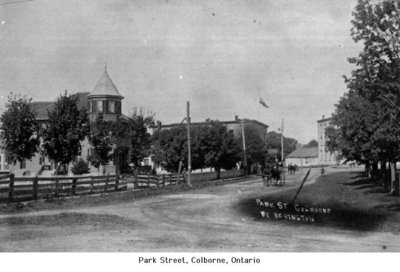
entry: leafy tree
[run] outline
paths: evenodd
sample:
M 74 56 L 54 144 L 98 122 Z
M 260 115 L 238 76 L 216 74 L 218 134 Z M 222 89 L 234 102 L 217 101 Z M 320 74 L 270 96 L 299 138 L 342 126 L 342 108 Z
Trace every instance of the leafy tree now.
M 399 159 L 398 155 L 400 150 L 400 113 L 399 109 L 400 103 L 400 25 L 400 1 L 385 1 L 375 4 L 368 0 L 359 0 L 354 12 L 352 35 L 355 42 L 363 42 L 363 47 L 358 56 L 348 60 L 357 68 L 352 71 L 350 78 L 344 77 L 349 92 L 338 102 L 333 120 L 334 125 L 339 128 L 340 136 L 332 129 L 328 130 L 328 136 L 329 148 L 339 148 L 344 156 L 366 164 L 367 168 L 370 164 L 375 165 L 380 161 L 383 168 L 389 161 L 392 168 L 392 181 L 396 180 L 394 175 L 395 161 Z
M 68 95 L 66 91 L 65 94 L 60 96 L 55 102 L 54 111 L 48 112 L 49 118 L 48 122 L 43 130 L 43 145 L 44 151 L 47 156 L 58 164 L 59 163 L 67 165 L 81 154 L 81 146 L 80 142 L 84 139 L 88 132 L 89 128 L 87 114 L 85 110 L 78 110 L 77 103 L 78 97 L 75 95 Z
M 35 118 L 35 113 L 31 108 L 31 98 L 24 97 L 11 94 L 8 98 L 8 102 L 6 105 L 6 109 L 2 114 L 0 118 L 1 128 L 1 137 L 4 142 L 4 148 L 7 153 L 8 158 L 13 162 L 17 161 L 21 162 L 24 160 L 32 158 L 38 150 L 40 142 L 38 137 L 39 125 Z
M 145 157 L 149 156 L 151 153 L 151 136 L 148 132 L 148 127 L 154 124 L 154 115 L 143 116 L 145 115 L 139 112 L 139 114 L 135 112 L 129 117 L 128 122 L 129 131 L 130 147 L 130 160 L 134 165 L 134 166 L 138 167 Z
M 265 163 L 266 149 L 265 143 L 263 138 L 261 137 L 256 129 L 250 126 L 246 126 L 244 130 L 245 132 L 246 155 L 247 161 L 247 166 L 249 166 L 253 164 L 254 163 L 258 163 L 263 165 Z M 242 134 L 239 139 L 242 144 Z
M 318 142 L 314 139 L 312 140 L 307 144 L 303 147 L 309 148 L 314 147 L 318 147 Z
M 91 153 L 88 158 L 91 164 L 99 170 L 100 166 L 103 166 L 103 175 L 105 172 L 105 167 L 113 157 L 113 146 L 115 141 L 113 139 L 113 132 L 115 132 L 115 127 L 113 122 L 107 121 L 104 120 L 102 115 L 98 115 L 96 119 L 90 126 L 90 132 L 88 136 L 89 142 L 93 148 Z
M 224 125 L 217 121 L 210 121 L 207 125 L 201 127 L 199 141 L 197 141 L 200 145 L 200 152 L 204 157 L 204 163 L 206 166 L 215 168 L 217 175 L 217 179 L 221 178 L 220 177 L 220 169 L 232 169 L 241 158 L 242 154 L 241 148 L 239 143 L 234 137 L 233 133 L 228 131 Z
M 278 150 L 279 158 L 281 155 L 281 133 L 278 133 L 274 131 L 272 131 L 267 133 L 267 149 L 276 149 Z M 295 150 L 297 146 L 298 142 L 298 141 L 292 138 L 283 137 L 284 147 L 284 156 L 286 156 Z
M 152 138 L 153 145 L 152 148 L 152 152 L 157 163 L 164 167 L 168 172 L 177 172 L 178 170 L 180 161 L 187 163 L 188 150 L 187 141 L 187 136 L 186 127 L 182 125 L 178 127 L 167 130 L 160 130 L 155 132 Z M 200 128 L 194 126 L 191 130 L 192 169 L 199 169 L 205 166 L 202 151 L 199 144 Z M 187 165 L 185 165 L 186 169 Z

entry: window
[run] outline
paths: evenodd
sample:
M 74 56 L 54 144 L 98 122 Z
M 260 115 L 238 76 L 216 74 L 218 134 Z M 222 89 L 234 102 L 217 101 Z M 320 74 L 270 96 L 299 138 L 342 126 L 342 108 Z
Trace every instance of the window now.
M 97 109 L 97 112 L 102 113 L 103 111 L 103 102 L 104 101 L 98 100 L 96 104 L 97 104 L 97 108 L 96 106 Z
M 26 167 L 26 161 L 24 160 L 20 162 L 20 169 L 25 169 Z
M 108 113 L 115 113 L 115 101 L 108 101 Z
M 149 160 L 150 159 L 146 158 L 143 160 L 145 166 L 148 166 L 149 164 Z

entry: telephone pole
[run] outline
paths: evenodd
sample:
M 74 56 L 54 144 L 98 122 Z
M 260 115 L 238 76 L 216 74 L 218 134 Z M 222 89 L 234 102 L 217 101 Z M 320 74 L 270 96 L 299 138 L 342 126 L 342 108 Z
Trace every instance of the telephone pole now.
M 187 102 L 187 134 L 188 152 L 188 165 L 187 178 L 187 182 L 188 186 L 191 186 L 191 172 L 192 168 L 191 161 L 191 150 L 190 131 L 190 122 L 191 124 L 190 117 L 190 104 L 188 100 Z
M 247 170 L 247 161 L 246 148 L 245 135 L 244 124 L 244 120 L 242 119 L 240 120 L 241 124 L 243 145 L 244 159 L 244 166 L 246 172 Z M 247 172 L 246 173 L 247 175 Z
M 283 137 L 284 129 L 284 119 L 282 119 L 281 132 L 281 160 L 283 164 L 284 158 L 284 135 Z

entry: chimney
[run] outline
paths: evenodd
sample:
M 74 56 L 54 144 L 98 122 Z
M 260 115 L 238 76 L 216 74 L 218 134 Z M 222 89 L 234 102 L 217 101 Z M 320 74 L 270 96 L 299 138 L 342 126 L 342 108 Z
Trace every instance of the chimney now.
M 235 121 L 239 121 L 238 115 L 235 115 Z
M 160 131 L 161 129 L 161 125 L 162 125 L 161 121 L 157 121 L 157 127 Z
M 325 118 L 325 115 L 322 115 L 322 120 L 326 119 Z

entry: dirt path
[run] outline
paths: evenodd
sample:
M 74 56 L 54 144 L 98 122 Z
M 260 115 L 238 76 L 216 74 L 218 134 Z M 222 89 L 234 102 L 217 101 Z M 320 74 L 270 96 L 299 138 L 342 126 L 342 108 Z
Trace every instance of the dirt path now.
M 0 251 L 178 251 L 381 251 L 385 250 L 400 251 L 398 235 L 387 233 L 361 232 L 300 224 L 285 224 L 273 221 L 256 221 L 252 218 L 238 212 L 235 206 L 241 199 L 254 197 L 267 190 L 271 192 L 297 187 L 303 176 L 299 174 L 290 178 L 284 187 L 264 187 L 260 179 L 221 186 L 212 187 L 175 194 L 161 195 L 118 204 L 63 210 L 36 211 L 17 215 L 0 215 Z M 314 182 L 320 171 L 316 168 L 311 174 L 308 183 Z

